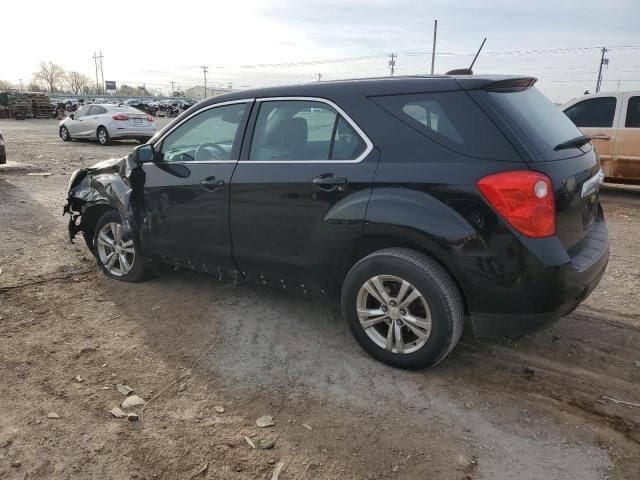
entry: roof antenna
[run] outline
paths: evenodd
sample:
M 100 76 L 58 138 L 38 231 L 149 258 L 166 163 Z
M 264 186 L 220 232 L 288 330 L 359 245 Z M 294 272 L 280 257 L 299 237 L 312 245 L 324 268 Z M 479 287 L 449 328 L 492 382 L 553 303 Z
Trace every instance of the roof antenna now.
M 456 69 L 446 72 L 446 75 L 473 75 L 472 69 L 487 39 L 485 36 L 469 68 Z

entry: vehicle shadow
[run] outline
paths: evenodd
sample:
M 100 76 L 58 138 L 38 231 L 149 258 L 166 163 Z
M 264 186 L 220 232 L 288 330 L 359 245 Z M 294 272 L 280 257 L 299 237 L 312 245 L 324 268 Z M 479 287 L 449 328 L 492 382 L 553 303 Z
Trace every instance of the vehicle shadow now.
M 620 359 L 626 355 L 632 356 L 640 339 L 640 331 L 630 326 L 610 331 L 604 314 L 583 309 L 561 320 L 549 330 L 514 340 L 504 338 L 482 339 L 474 337 L 467 322 L 463 337 L 454 352 L 439 365 L 429 370 L 412 372 L 391 368 L 373 360 L 356 344 L 343 320 L 336 300 L 313 298 L 245 283 L 220 285 L 210 276 L 190 272 L 165 270 L 158 279 L 135 286 L 136 294 L 132 301 L 130 286 L 106 279 L 100 281 L 109 297 L 141 327 L 158 350 L 179 352 L 187 360 L 214 345 L 204 367 L 233 381 L 248 385 L 262 385 L 277 389 L 286 389 L 294 383 L 303 393 L 367 407 L 392 398 L 414 408 L 428 408 L 434 399 L 419 393 L 425 391 L 458 397 L 475 392 L 478 388 L 527 395 L 532 392 L 547 393 L 560 389 L 567 398 L 599 399 L 599 386 L 616 390 L 618 395 L 640 397 L 640 376 L 637 369 L 620 368 Z

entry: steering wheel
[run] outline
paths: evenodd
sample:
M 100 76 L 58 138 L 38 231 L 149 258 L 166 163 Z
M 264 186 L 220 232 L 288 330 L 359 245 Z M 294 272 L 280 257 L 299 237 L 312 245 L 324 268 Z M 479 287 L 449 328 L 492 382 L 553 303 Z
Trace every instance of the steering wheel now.
M 221 154 L 221 157 L 213 158 L 219 160 L 223 160 L 227 156 L 227 152 L 223 148 L 217 144 L 213 143 L 205 143 L 197 147 L 194 157 L 195 160 L 198 160 L 201 155 L 206 149 L 210 147 L 212 148 Z M 206 158 L 202 160 L 207 160 Z

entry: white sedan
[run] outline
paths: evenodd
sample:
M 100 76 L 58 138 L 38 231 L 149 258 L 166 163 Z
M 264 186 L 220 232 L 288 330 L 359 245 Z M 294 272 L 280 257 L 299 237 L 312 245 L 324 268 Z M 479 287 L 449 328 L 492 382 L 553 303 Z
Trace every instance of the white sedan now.
M 59 135 L 63 141 L 69 141 L 73 139 L 90 139 L 97 140 L 102 145 L 109 145 L 112 139 L 135 139 L 142 143 L 146 143 L 156 132 L 155 118 L 132 107 L 123 105 L 101 104 L 93 104 L 82 107 L 59 123 Z

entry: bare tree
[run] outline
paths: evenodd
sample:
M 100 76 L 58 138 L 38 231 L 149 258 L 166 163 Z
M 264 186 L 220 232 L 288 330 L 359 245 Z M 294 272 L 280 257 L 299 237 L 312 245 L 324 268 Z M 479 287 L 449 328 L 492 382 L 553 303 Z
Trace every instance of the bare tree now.
M 0 91 L 9 90 L 15 88 L 14 84 L 8 81 L 2 80 L 0 80 Z
M 72 71 L 74 72 L 68 72 L 66 76 L 66 82 L 71 90 L 76 95 L 83 94 L 86 90 L 91 80 L 85 75 L 78 72 Z
M 59 82 L 65 78 L 65 72 L 63 68 L 56 64 L 52 62 L 42 62 L 40 65 L 40 70 L 34 74 L 34 77 L 40 79 L 45 82 L 48 86 L 52 94 L 56 86 Z

